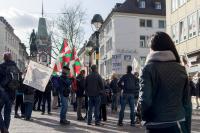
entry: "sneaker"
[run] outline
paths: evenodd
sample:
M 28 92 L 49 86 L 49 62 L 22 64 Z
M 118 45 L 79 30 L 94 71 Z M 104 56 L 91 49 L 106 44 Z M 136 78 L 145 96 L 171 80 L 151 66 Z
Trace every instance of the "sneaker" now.
M 48 115 L 52 115 L 52 113 L 50 112 L 48 112 Z
M 14 118 L 21 118 L 19 114 L 15 114 Z
M 123 126 L 123 123 L 120 122 L 116 125 L 120 126 Z
M 25 115 L 23 114 L 22 113 L 21 118 L 25 118 Z
M 79 121 L 83 121 L 86 120 L 82 117 L 76 119 Z
M 101 125 L 100 122 L 98 122 L 94 124 L 96 125 L 94 126 L 100 126 Z
M 61 120 L 60 123 L 62 125 L 69 125 L 70 123 L 70 121 L 65 120 Z
M 135 123 L 131 123 L 131 125 L 129 126 L 135 127 Z
M 92 125 L 90 121 L 89 123 L 86 124 L 88 125 Z
M 46 113 L 42 112 L 41 115 L 44 115 Z

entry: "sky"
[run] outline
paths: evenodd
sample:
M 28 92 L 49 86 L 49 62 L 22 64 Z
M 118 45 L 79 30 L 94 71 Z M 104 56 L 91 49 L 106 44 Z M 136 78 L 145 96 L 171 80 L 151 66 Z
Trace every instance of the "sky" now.
M 27 47 L 29 42 L 29 37 L 33 28 L 37 29 L 38 21 L 39 17 L 41 17 L 41 14 L 42 0 L 0 0 L 0 16 L 2 16 L 11 24 L 14 29 L 14 31 L 16 34 Z M 53 18 L 57 15 L 53 13 L 60 13 L 66 4 L 66 6 L 71 6 L 79 4 L 81 4 L 82 8 L 86 11 L 87 16 L 86 17 L 86 22 L 84 25 L 85 36 L 85 40 L 88 40 L 89 36 L 93 33 L 90 22 L 94 14 L 101 14 L 104 20 L 107 17 L 116 3 L 122 3 L 126 0 L 43 0 L 44 4 L 44 13 L 46 18 L 49 19 Z

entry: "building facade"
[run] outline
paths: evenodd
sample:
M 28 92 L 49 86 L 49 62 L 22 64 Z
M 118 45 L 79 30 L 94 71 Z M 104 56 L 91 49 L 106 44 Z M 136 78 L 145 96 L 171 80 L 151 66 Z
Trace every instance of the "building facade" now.
M 20 39 L 15 35 L 13 27 L 8 23 L 4 17 L 0 17 L 0 56 L 0 62 L 3 62 L 3 53 L 6 52 L 10 52 L 12 56 L 13 59 L 16 63 L 22 72 L 25 68 L 25 65 L 27 60 L 27 56 L 26 47 L 22 44 Z
M 122 4 L 116 4 L 115 8 L 111 12 L 106 19 L 100 30 L 100 64 L 99 62 L 100 74 L 105 78 L 110 78 L 113 73 L 120 75 L 126 73 L 126 69 L 127 65 L 132 65 L 133 60 L 134 58 L 139 62 L 142 67 L 145 62 L 147 54 L 149 53 L 148 40 L 151 35 L 158 31 L 165 31 L 165 1 L 161 0 L 127 0 Z
M 167 31 L 170 35 L 175 43 L 177 48 L 180 55 L 180 56 L 184 55 L 183 56 L 187 55 L 188 59 L 191 64 L 191 68 L 189 70 L 190 73 L 194 73 L 200 71 L 200 65 L 199 67 L 200 61 L 200 1 L 198 0 L 170 0 L 166 2 L 166 11 L 167 27 Z

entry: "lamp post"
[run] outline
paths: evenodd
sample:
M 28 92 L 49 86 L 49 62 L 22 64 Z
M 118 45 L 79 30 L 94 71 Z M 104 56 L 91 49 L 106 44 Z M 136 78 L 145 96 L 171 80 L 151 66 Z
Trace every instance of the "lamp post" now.
M 96 31 L 95 30 L 96 41 L 96 45 L 95 49 L 96 53 L 96 64 L 98 69 L 99 65 L 99 34 L 100 34 L 99 30 L 103 23 L 103 19 L 100 14 L 95 14 L 92 20 L 91 19 L 91 24 L 95 27 Z
M 92 56 L 94 44 L 92 41 L 88 41 L 87 46 L 86 44 L 86 48 L 89 53 L 88 52 L 89 56 L 89 74 L 91 71 L 90 70 L 92 63 Z

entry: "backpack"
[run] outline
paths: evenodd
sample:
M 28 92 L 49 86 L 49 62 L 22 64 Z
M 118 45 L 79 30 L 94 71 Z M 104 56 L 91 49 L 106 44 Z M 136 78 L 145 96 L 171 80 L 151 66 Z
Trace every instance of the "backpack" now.
M 13 65 L 11 66 L 7 66 L 5 71 L 6 73 L 6 79 L 7 83 L 5 84 L 9 89 L 14 90 L 19 89 L 20 85 L 21 75 L 19 69 L 18 70 L 17 66 Z

